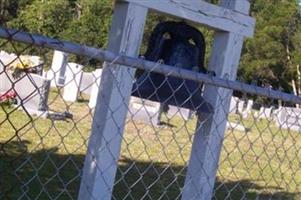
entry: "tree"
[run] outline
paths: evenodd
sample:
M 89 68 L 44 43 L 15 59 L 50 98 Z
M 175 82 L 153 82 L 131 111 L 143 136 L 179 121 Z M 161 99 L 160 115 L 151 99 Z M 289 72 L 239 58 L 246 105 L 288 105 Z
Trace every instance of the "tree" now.
M 250 82 L 254 80 L 258 80 L 258 84 L 267 86 L 270 85 L 276 88 L 282 88 L 286 91 L 291 91 L 290 78 L 291 70 L 294 64 L 292 58 L 295 50 L 294 45 L 295 42 L 300 43 L 300 41 L 294 41 L 294 37 L 300 33 L 300 15 L 297 1 L 293 0 L 267 0 L 265 1 L 253 1 L 251 5 L 251 13 L 256 19 L 256 25 L 254 38 L 247 40 L 244 47 L 239 72 L 239 77 Z
M 63 37 L 78 43 L 84 44 L 97 47 L 105 47 L 107 43 L 108 32 L 111 20 L 112 10 L 112 2 L 109 0 L 101 0 L 103 1 L 95 0 L 81 0 L 76 2 L 75 13 L 73 19 L 67 27 L 63 33 Z
M 11 20 L 17 17 L 18 13 L 18 10 L 31 3 L 34 0 L 0 0 L 0 22 L 1 24 L 5 24 L 6 22 Z
M 51 1 L 45 1 L 36 0 L 32 1 L 32 3 L 27 5 L 23 8 L 19 10 L 17 17 L 7 23 L 11 27 L 25 30 L 30 32 L 34 32 L 38 33 L 52 37 L 61 37 L 67 25 L 72 19 L 72 11 L 69 0 Z

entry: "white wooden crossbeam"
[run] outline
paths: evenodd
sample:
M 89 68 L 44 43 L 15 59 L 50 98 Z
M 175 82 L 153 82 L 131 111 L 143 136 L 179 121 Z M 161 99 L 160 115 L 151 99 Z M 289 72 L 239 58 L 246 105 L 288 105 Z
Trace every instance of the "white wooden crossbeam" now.
M 123 1 L 131 2 L 150 9 L 151 10 L 175 17 L 194 23 L 210 27 L 216 30 L 224 31 L 233 33 L 244 36 L 249 37 L 253 35 L 255 23 L 255 19 L 254 19 L 246 14 L 241 12 L 222 7 L 199 0 L 118 0 Z

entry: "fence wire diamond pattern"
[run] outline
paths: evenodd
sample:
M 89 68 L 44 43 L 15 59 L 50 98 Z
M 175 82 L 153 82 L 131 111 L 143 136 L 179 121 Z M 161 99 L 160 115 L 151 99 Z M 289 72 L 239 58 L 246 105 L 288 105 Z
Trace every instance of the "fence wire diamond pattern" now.
M 162 70 L 160 63 L 145 63 L 138 59 L 119 56 L 113 58 L 111 53 L 101 50 L 92 54 L 86 46 L 86 53 L 81 55 L 67 46 L 74 43 L 59 42 L 56 49 L 84 56 L 86 66 L 91 59 L 98 59 L 100 68 L 90 73 L 84 66 L 67 61 L 68 54 L 56 50 L 55 46 L 47 46 L 49 40 L 44 37 L 43 44 L 38 36 L 12 32 L 7 29 L 2 29 L 2 38 L 0 48 L 13 49 L 10 53 L 0 52 L 0 171 L 1 175 L 0 186 L 0 199 L 77 199 L 81 187 L 85 187 L 86 183 L 82 181 L 85 156 L 89 154 L 95 156 L 88 147 L 93 118 L 95 110 L 97 94 L 105 77 L 101 76 L 104 70 L 109 70 L 116 82 L 116 86 L 121 96 L 123 87 L 115 73 L 116 67 L 108 67 L 102 70 L 102 60 L 109 66 L 123 64 L 122 68 L 128 67 L 144 69 L 149 74 L 153 72 L 163 73 L 166 77 L 186 75 L 186 73 Z M 216 135 L 214 140 L 222 144 L 221 154 L 218 163 L 217 174 L 213 191 L 213 199 L 299 199 L 301 190 L 301 154 L 300 117 L 301 111 L 297 106 L 301 102 L 298 97 L 236 82 L 236 84 L 207 75 L 200 75 L 196 78 L 200 82 L 210 83 L 215 90 L 224 109 L 217 111 L 226 118 L 218 118 L 212 121 L 216 130 L 220 128 L 226 123 L 225 135 Z M 119 111 L 124 105 L 127 109 L 127 116 L 125 120 L 124 135 L 113 131 L 123 129 L 117 122 L 108 138 L 102 138 L 108 148 L 117 138 L 122 141 L 120 157 L 113 157 L 113 162 L 105 163 L 106 169 L 98 178 L 106 180 L 117 163 L 117 174 L 114 180 L 114 187 L 104 186 L 113 192 L 113 199 L 180 199 L 187 180 L 187 168 L 195 135 L 195 128 L 202 130 L 202 124 L 211 119 L 210 115 L 203 115 L 202 120 L 197 123 L 197 113 L 177 106 L 169 106 L 132 96 L 129 105 L 126 99 L 114 108 L 109 108 L 109 120 L 114 121 L 118 116 Z M 228 101 L 221 92 L 222 87 L 235 90 L 241 98 L 233 97 Z M 26 44 L 17 39 L 18 34 L 23 34 L 24 38 L 29 38 Z M 117 154 L 105 148 L 97 152 L 107 152 L 109 157 Z M 132 78 L 131 82 L 135 82 L 135 76 L 128 70 Z M 209 148 L 210 153 L 216 151 L 215 147 Z M 213 177 L 202 177 L 210 182 Z M 193 182 L 193 187 L 201 187 Z M 130 61 L 136 61 L 130 66 Z M 231 105 L 228 112 L 227 105 Z

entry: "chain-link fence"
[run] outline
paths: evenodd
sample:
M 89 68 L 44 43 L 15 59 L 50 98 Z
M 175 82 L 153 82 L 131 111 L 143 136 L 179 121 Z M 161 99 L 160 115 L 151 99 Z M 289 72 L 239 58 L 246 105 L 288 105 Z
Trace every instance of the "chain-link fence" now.
M 301 142 L 300 129 L 301 125 L 299 105 L 301 101 L 299 97 L 281 92 L 218 78 L 212 75 L 201 74 L 139 59 L 118 55 L 105 51 L 7 29 L 0 29 L 2 39 L 0 49 L 10 47 L 14 52 L 0 52 L 0 170 L 1 174 L 0 187 L 0 199 L 77 199 L 81 192 L 89 191 L 94 199 L 107 199 L 104 193 L 97 197 L 93 196 L 98 191 L 88 190 L 92 182 L 102 182 L 104 189 L 113 194 L 112 199 L 180 199 L 189 187 L 202 188 L 213 180 L 213 199 L 301 199 Z M 210 87 L 217 102 L 204 100 L 196 102 L 190 100 L 178 102 L 179 96 L 189 92 L 189 98 L 200 93 L 200 87 L 193 91 L 188 87 L 189 81 Z M 116 72 L 121 69 L 125 69 L 126 76 L 131 77 L 130 83 L 134 83 L 133 93 L 142 93 L 146 83 L 155 90 L 143 98 L 133 97 L 128 101 L 125 95 L 125 88 Z M 123 100 L 110 99 L 106 102 L 109 88 L 102 88 L 108 82 L 112 78 L 115 82 L 115 97 Z M 165 87 L 169 97 L 161 103 L 147 100 L 163 94 L 159 87 Z M 98 62 L 106 61 L 105 68 L 100 67 L 94 71 L 87 70 L 90 60 Z M 131 69 L 144 70 L 145 79 L 137 84 L 137 78 Z M 164 74 L 164 79 L 158 87 L 149 77 Z M 86 62 L 85 66 L 67 61 L 71 56 L 80 56 L 82 63 Z M 125 128 L 120 125 L 120 114 L 126 110 L 127 116 L 123 121 Z M 91 131 L 102 132 L 98 127 L 103 127 L 107 133 L 90 136 Z M 237 97 L 226 98 L 230 90 L 234 90 Z M 107 110 L 101 117 L 102 109 L 99 103 L 107 105 Z M 187 101 L 193 109 L 185 109 Z M 216 177 L 211 177 L 212 171 L 216 170 Z M 122 142 L 119 156 L 119 152 L 118 141 Z M 113 180 L 113 188 L 110 187 L 109 180 Z M 180 82 L 175 89 L 175 80 Z M 170 105 L 175 101 L 179 105 Z M 101 91 L 97 101 L 97 93 Z M 104 125 L 110 120 L 110 125 Z M 115 166 L 117 173 L 115 177 Z

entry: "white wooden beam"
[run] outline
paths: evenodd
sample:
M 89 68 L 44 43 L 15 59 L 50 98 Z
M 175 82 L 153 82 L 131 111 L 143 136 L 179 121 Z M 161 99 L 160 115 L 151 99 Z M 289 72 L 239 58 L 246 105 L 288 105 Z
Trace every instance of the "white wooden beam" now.
M 120 153 L 121 144 L 123 136 L 124 128 L 132 86 L 132 79 L 135 70 L 127 67 L 114 64 L 106 63 L 104 68 L 102 74 L 96 106 L 92 125 L 92 129 L 85 160 L 79 195 L 78 200 L 111 200 L 116 172 Z M 115 7 L 114 14 L 110 33 L 108 49 L 115 53 L 120 53 L 131 56 L 137 56 L 141 43 L 144 30 L 144 26 L 147 13 L 147 9 L 132 3 L 122 2 L 116 2 Z
M 182 196 L 182 200 L 205 200 L 212 199 L 213 192 L 219 160 L 221 150 L 224 138 L 224 134 L 226 129 L 227 118 L 232 94 L 232 90 L 228 89 L 205 85 L 204 94 L 203 96 L 206 101 L 211 103 L 214 109 L 213 115 L 207 116 L 199 116 L 195 135 L 194 139 L 183 192 Z M 212 52 L 209 64 L 209 70 L 215 71 L 218 77 L 232 80 L 236 79 L 237 70 L 240 58 L 243 41 L 243 36 L 233 33 L 222 32 L 216 31 Z M 221 5 L 231 9 L 235 9 L 241 12 L 247 13 L 250 5 L 248 0 L 222 0 Z
M 204 1 L 198 0 L 134 0 L 118 0 L 123 1 L 131 2 L 158 12 L 169 15 L 192 22 L 198 24 L 204 25 L 212 28 L 218 30 L 230 32 L 249 37 L 253 35 L 254 28 L 255 24 L 255 20 L 247 15 L 249 14 L 241 11 L 243 10 L 234 10 L 208 3 Z M 236 5 L 244 9 L 245 9 L 244 4 L 240 2 Z

